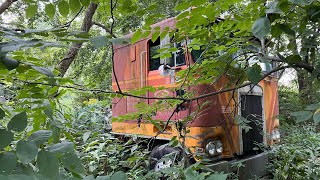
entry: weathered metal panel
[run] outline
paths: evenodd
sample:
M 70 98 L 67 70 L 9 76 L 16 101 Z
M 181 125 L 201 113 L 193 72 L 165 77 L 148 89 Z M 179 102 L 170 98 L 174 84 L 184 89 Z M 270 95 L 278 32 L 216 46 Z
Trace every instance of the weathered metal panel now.
M 278 79 L 274 77 L 267 77 L 267 78 L 258 84 L 262 86 L 264 94 L 264 113 L 265 119 L 266 133 L 270 136 L 274 128 L 279 126 L 279 119 L 278 121 L 279 109 L 278 90 Z M 272 143 L 271 139 L 267 139 L 268 144 Z

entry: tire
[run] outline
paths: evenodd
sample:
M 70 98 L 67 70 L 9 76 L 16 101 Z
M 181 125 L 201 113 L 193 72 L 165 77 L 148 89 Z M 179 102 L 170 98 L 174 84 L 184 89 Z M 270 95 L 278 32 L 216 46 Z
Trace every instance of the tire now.
M 160 160 L 167 155 L 173 153 L 171 154 L 177 153 L 176 158 L 174 159 L 170 159 L 172 164 L 176 162 L 173 161 L 180 160 L 181 160 L 181 150 L 180 148 L 176 148 L 169 146 L 164 146 L 158 145 L 151 151 L 149 161 L 149 169 L 152 170 L 158 170 L 159 168 L 162 169 L 159 167 L 159 163 L 165 163 L 167 161 L 168 164 L 167 165 L 171 164 L 168 161 L 169 160 L 165 160 L 162 162 Z

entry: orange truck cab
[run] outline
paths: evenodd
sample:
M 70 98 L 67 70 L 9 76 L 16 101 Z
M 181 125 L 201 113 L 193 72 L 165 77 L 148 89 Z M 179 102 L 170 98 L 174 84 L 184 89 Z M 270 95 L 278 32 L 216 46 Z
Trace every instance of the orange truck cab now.
M 261 151 L 257 151 L 262 145 L 266 146 L 271 145 L 275 141 L 279 141 L 279 122 L 276 118 L 279 112 L 278 97 L 278 79 L 276 75 L 272 75 L 267 77 L 255 86 L 246 86 L 234 91 L 226 92 L 200 99 L 185 105 L 187 107 L 175 112 L 172 116 L 173 108 L 156 112 L 152 116 L 152 118 L 166 122 L 171 115 L 171 122 L 166 128 L 164 132 L 159 134 L 159 129 L 154 124 L 142 119 L 138 120 L 137 119 L 118 122 L 116 121 L 112 122 L 112 132 L 116 134 L 125 135 L 137 135 L 146 138 L 156 137 L 161 140 L 169 140 L 175 136 L 179 136 L 179 132 L 173 123 L 186 117 L 192 112 L 198 111 L 194 119 L 187 124 L 187 128 L 188 134 L 185 140 L 185 145 L 193 154 L 205 154 L 206 157 L 213 160 L 212 164 L 207 165 L 213 169 L 218 171 L 231 172 L 236 170 L 234 164 L 240 159 L 244 166 L 242 166 L 240 176 L 244 179 L 252 175 L 262 176 L 265 172 L 265 165 L 267 161 L 266 153 L 261 153 Z M 193 64 L 199 54 L 191 53 L 185 54 L 181 52 L 174 53 L 167 63 L 172 68 L 169 73 L 164 75 L 159 68 L 163 62 L 160 58 L 155 58 L 156 51 L 163 45 L 164 41 L 159 39 L 154 42 L 151 41 L 151 37 L 146 37 L 133 44 L 114 44 L 114 70 L 118 83 L 116 81 L 114 75 L 112 81 L 112 87 L 114 91 L 118 91 L 118 84 L 123 92 L 150 86 L 157 87 L 165 87 L 164 89 L 153 92 L 147 92 L 146 97 L 178 97 L 181 92 L 177 89 L 180 87 L 176 82 L 176 72 L 182 69 L 187 69 L 189 64 Z M 131 97 L 125 98 L 113 98 L 112 116 L 116 117 L 137 111 L 136 105 L 141 102 L 151 105 L 158 100 L 152 99 L 142 99 Z M 196 96 L 218 91 L 226 86 L 228 79 L 222 76 L 214 85 L 204 84 L 186 88 L 185 91 L 192 92 Z M 176 22 L 175 18 L 171 18 L 152 25 L 152 28 L 159 27 L 163 29 L 167 27 L 171 29 L 175 27 Z M 246 125 L 250 127 L 245 130 L 237 120 L 240 116 L 249 120 Z M 207 102 L 199 111 L 199 104 L 203 104 Z M 122 37 L 125 38 L 130 38 L 132 34 Z M 174 44 L 176 47 L 180 44 Z

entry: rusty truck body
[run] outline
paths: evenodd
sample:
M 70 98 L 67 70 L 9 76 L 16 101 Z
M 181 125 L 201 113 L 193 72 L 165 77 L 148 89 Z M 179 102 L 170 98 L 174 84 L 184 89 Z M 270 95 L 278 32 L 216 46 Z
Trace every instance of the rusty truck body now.
M 188 136 L 185 142 L 186 147 L 195 153 L 204 153 L 213 158 L 219 157 L 220 158 L 211 165 L 213 169 L 225 171 L 225 172 L 232 171 L 232 164 L 234 159 L 241 157 L 246 157 L 246 154 L 252 154 L 253 150 L 260 145 L 257 144 L 270 145 L 275 141 L 279 141 L 279 135 L 278 131 L 279 123 L 277 116 L 279 112 L 278 97 L 278 77 L 274 75 L 270 75 L 260 82 L 255 86 L 246 86 L 238 89 L 233 92 L 226 92 L 204 98 L 198 101 L 194 101 L 187 105 L 192 112 L 197 110 L 201 103 L 210 102 L 199 111 L 192 121 L 187 124 Z M 170 66 L 178 67 L 170 75 L 164 76 L 159 72 L 159 67 L 161 63 L 159 58 L 154 58 L 154 52 L 162 43 L 161 39 L 153 43 L 150 36 L 139 40 L 133 44 L 114 44 L 114 73 L 117 78 L 118 84 L 113 75 L 112 84 L 113 91 L 118 91 L 118 85 L 119 85 L 122 91 L 128 91 L 148 86 L 158 87 L 162 86 L 166 88 L 155 92 L 147 92 L 146 97 L 162 97 L 167 96 L 174 97 L 178 96 L 176 89 L 180 86 L 175 81 L 175 72 L 180 70 L 187 69 L 189 64 L 195 63 L 195 57 L 192 53 L 178 54 L 172 56 L 172 61 Z M 169 140 L 173 137 L 178 135 L 178 131 L 175 126 L 171 124 L 165 129 L 165 133 L 158 134 L 159 129 L 149 122 L 142 119 L 139 123 L 137 119 L 118 122 L 112 122 L 112 132 L 116 134 L 127 134 L 136 135 L 147 138 L 153 137 L 157 135 L 157 139 Z M 144 102 L 151 105 L 157 100 L 151 99 L 142 99 L 131 97 L 124 98 L 113 98 L 112 115 L 116 117 L 137 111 L 135 107 L 139 102 Z M 245 164 L 244 174 L 260 174 L 264 172 L 260 168 L 266 163 L 267 159 L 264 153 L 255 153 L 255 155 L 248 157 L 243 161 Z M 225 87 L 228 80 L 226 77 L 222 77 L 213 85 L 203 84 L 190 87 L 184 91 L 191 91 L 197 96 L 217 91 Z M 175 27 L 176 22 L 175 18 L 170 18 L 155 24 L 151 27 L 159 27 L 163 29 L 167 27 L 171 29 Z M 237 115 L 249 119 L 251 129 L 247 132 L 238 124 L 234 122 Z M 153 115 L 154 119 L 159 119 L 166 122 L 173 111 L 168 110 L 167 112 L 157 112 Z M 182 110 L 175 113 L 171 119 L 173 122 L 188 116 L 188 110 Z M 211 146 L 221 146 L 220 151 L 209 152 Z M 124 36 L 124 38 L 130 38 L 132 34 Z

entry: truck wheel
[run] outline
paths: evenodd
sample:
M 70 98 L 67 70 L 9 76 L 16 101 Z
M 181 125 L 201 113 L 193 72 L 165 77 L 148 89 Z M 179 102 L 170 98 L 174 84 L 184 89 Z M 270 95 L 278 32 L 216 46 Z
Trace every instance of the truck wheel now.
M 152 170 L 158 171 L 165 168 L 170 167 L 176 162 L 174 161 L 180 160 L 181 158 L 181 150 L 178 148 L 176 148 L 168 146 L 162 146 L 158 145 L 152 150 L 150 154 L 150 158 L 149 163 L 150 161 L 149 169 Z M 164 157 L 167 155 L 168 155 L 168 157 Z

